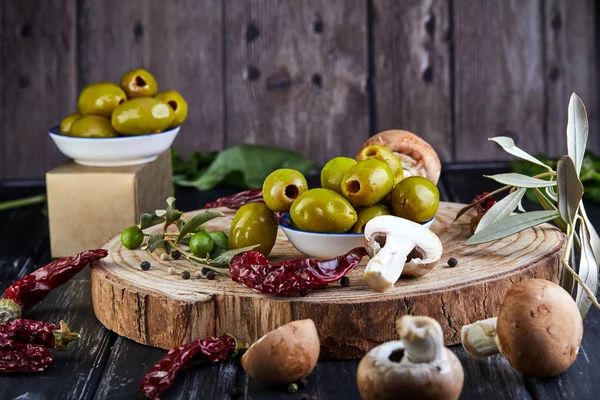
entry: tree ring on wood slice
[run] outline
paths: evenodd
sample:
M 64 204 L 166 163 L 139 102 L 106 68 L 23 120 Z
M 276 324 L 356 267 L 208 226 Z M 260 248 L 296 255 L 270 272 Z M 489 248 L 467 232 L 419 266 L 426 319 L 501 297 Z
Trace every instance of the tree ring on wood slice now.
M 498 241 L 474 246 L 463 245 L 470 235 L 470 214 L 463 215 L 456 223 L 451 223 L 462 204 L 441 202 L 432 230 L 440 237 L 444 246 L 444 253 L 432 272 L 420 278 L 408 279 L 401 278 L 392 289 L 384 293 L 374 292 L 364 284 L 362 267 L 349 274 L 352 286 L 330 285 L 324 290 L 314 290 L 304 297 L 281 298 L 259 294 L 223 276 L 211 281 L 203 278 L 183 280 L 179 274 L 186 269 L 193 277 L 199 268 L 182 259 L 161 261 L 160 255 L 141 250 L 132 251 L 122 247 L 118 235 L 103 247 L 109 250 L 109 256 L 92 266 L 91 280 L 94 311 L 98 319 L 109 329 L 142 344 L 168 349 L 197 338 L 228 333 L 242 340 L 252 343 L 268 332 L 290 321 L 311 318 L 316 324 L 321 342 L 321 358 L 332 359 L 360 358 L 372 348 L 386 341 L 397 340 L 394 321 L 404 314 L 425 315 L 438 320 L 444 331 L 446 345 L 460 343 L 461 326 L 483 319 L 496 316 L 506 291 L 511 285 L 524 279 L 537 278 L 558 282 L 560 273 L 560 259 L 565 242 L 565 234 L 547 223 Z M 280 229 L 271 260 L 304 257 L 290 243 Z M 208 230 L 227 230 L 234 214 L 233 210 L 221 209 L 227 216 L 210 222 Z M 140 261 L 149 260 L 153 267 L 148 271 L 140 270 Z M 445 261 L 452 257 L 460 261 L 456 268 L 449 268 Z M 174 275 L 167 273 L 172 267 L 179 273 Z M 162 227 L 156 226 L 147 231 L 159 231 Z M 186 213 L 186 219 L 196 213 Z

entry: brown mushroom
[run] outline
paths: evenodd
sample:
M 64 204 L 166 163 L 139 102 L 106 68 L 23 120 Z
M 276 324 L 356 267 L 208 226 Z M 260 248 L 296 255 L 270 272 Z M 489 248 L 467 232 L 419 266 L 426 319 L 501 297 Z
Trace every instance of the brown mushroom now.
M 368 139 L 359 149 L 358 154 L 366 147 L 372 145 L 383 145 L 390 149 L 400 159 L 404 172 L 404 177 L 411 176 L 422 176 L 437 184 L 440 174 L 441 168 L 441 164 L 437 154 L 431 145 L 413 133 L 403 130 L 389 130 L 377 134 Z
M 406 316 L 400 317 L 396 324 L 396 329 L 402 340 L 387 342 L 374 348 L 364 356 L 359 365 L 357 375 L 357 382 L 360 394 L 364 400 L 375 399 L 381 400 L 402 398 L 409 399 L 441 399 L 450 400 L 458 398 L 462 390 L 464 379 L 463 367 L 457 357 L 443 345 L 443 332 L 438 322 L 431 318 L 422 316 Z
M 242 366 L 251 378 L 273 385 L 292 383 L 310 374 L 317 362 L 320 351 L 320 342 L 314 322 L 310 319 L 290 322 L 266 334 L 251 346 L 246 352 L 241 359 Z
M 552 282 L 539 279 L 528 279 L 520 282 L 511 287 L 506 294 L 497 318 L 493 318 L 477 322 L 462 328 L 462 343 L 467 352 L 475 358 L 483 358 L 501 352 L 515 369 L 527 376 L 538 377 L 552 377 L 564 371 L 575 361 L 579 348 L 583 332 L 582 318 L 574 301 L 564 289 Z

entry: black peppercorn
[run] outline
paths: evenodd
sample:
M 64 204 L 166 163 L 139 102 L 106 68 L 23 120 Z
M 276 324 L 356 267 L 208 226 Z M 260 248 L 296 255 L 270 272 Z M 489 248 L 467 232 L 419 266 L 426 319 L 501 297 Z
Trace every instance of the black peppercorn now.
M 210 280 L 214 280 L 216 277 L 216 273 L 213 271 L 208 271 L 206 274 L 207 279 Z
M 450 268 L 453 268 L 457 266 L 458 262 L 456 258 L 453 257 L 449 259 L 447 263 Z
M 298 390 L 298 385 L 295 383 L 290 383 L 288 387 L 288 391 L 291 393 L 296 393 Z
M 202 274 L 206 276 L 208 274 L 209 270 L 208 268 L 204 267 L 201 270 Z
M 189 279 L 190 279 L 191 275 L 189 271 L 184 271 L 181 273 L 181 277 L 186 280 Z
M 151 266 L 150 262 L 146 261 L 142 261 L 140 264 L 141 269 L 145 271 L 148 271 L 151 267 Z
M 345 276 L 341 278 L 340 283 L 342 287 L 349 287 L 350 285 L 350 279 L 346 276 Z
M 171 257 L 175 260 L 177 260 L 181 258 L 181 253 L 179 251 L 175 250 L 174 249 L 171 253 Z

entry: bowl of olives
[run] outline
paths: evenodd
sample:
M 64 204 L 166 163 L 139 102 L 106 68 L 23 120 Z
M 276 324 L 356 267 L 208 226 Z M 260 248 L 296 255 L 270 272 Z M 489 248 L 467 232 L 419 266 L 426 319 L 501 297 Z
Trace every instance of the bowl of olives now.
M 122 166 L 139 164 L 153 161 L 160 154 L 168 150 L 178 133 L 181 125 L 187 117 L 188 104 L 178 92 L 171 90 L 158 93 L 157 83 L 152 74 L 143 69 L 135 69 L 124 74 L 119 85 L 109 82 L 98 82 L 89 85 L 82 90 L 78 99 L 78 112 L 65 117 L 60 125 L 51 129 L 49 135 L 61 152 L 79 164 L 93 166 Z

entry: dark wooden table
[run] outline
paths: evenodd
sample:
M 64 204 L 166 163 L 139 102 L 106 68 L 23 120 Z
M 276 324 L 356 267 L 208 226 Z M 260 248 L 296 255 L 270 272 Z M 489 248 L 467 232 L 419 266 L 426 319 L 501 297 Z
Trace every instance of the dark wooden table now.
M 61 319 L 67 320 L 70 326 L 82 334 L 82 340 L 63 352 L 56 352 L 55 364 L 42 373 L 0 376 L 0 399 L 117 399 L 140 398 L 138 387 L 145 372 L 164 355 L 165 351 L 144 346 L 119 336 L 103 327 L 95 318 L 91 302 L 89 272 L 85 271 L 55 291 L 27 314 L 28 318 L 55 322 Z M 451 347 L 463 364 L 465 372 L 465 383 L 461 399 L 600 399 L 600 335 L 600 313 L 593 308 L 584 322 L 584 335 L 577 361 L 566 373 L 551 379 L 536 379 L 526 378 L 514 371 L 502 357 L 497 356 L 481 361 L 471 360 L 460 346 Z M 204 399 L 264 399 L 268 398 L 293 399 L 359 399 L 356 381 L 357 360 L 345 361 L 321 361 L 309 378 L 307 387 L 295 394 L 287 393 L 284 388 L 269 388 L 258 382 L 250 380 L 236 360 L 214 366 L 197 366 L 181 373 L 175 384 L 165 395 L 165 399 L 199 398 Z M 0 292 L 4 290 L 10 283 L 50 261 L 47 219 L 37 206 L 15 210 L 0 212 Z M 481 177 L 482 173 L 498 172 L 507 169 L 506 164 L 468 165 L 446 166 L 439 186 L 444 200 L 468 202 L 479 192 L 495 188 L 494 183 Z M 184 210 L 200 209 L 205 202 L 235 190 L 226 188 L 204 193 L 187 189 L 177 191 L 178 207 Z M 0 184 L 0 201 L 12 199 L 44 192 L 43 182 L 5 182 Z M 600 223 L 600 207 L 589 204 L 591 219 L 597 227 Z

